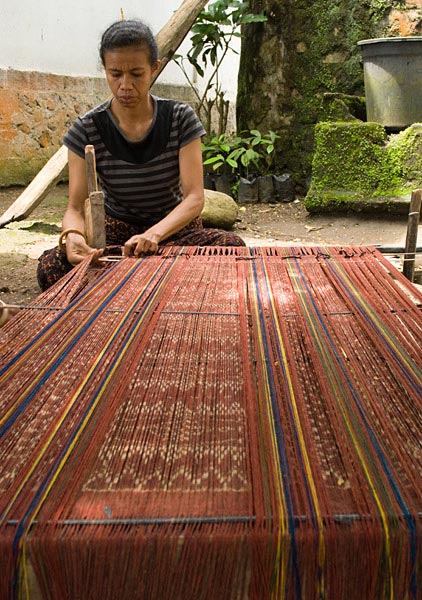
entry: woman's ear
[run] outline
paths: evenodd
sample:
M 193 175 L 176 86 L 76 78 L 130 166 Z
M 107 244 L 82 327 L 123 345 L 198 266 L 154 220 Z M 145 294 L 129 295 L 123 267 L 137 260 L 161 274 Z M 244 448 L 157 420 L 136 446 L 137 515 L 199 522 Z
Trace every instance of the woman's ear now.
M 153 65 L 152 70 L 152 74 L 155 75 L 159 69 L 159 68 L 161 64 L 161 60 L 157 60 L 155 64 Z

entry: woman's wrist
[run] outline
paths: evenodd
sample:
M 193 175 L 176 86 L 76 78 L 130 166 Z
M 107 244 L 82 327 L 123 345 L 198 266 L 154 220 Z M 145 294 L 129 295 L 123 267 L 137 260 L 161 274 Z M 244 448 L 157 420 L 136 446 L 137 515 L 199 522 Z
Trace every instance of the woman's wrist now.
M 63 230 L 59 238 L 59 248 L 62 250 L 66 249 L 65 248 L 65 243 L 68 236 L 79 236 L 83 237 L 84 241 L 87 242 L 87 240 L 85 234 L 81 231 L 77 229 L 72 228 L 68 228 Z
M 164 235 L 164 234 L 158 232 L 152 227 L 144 232 L 144 233 L 138 235 L 144 236 L 148 236 L 148 238 L 153 239 L 153 241 L 159 244 L 165 236 Z

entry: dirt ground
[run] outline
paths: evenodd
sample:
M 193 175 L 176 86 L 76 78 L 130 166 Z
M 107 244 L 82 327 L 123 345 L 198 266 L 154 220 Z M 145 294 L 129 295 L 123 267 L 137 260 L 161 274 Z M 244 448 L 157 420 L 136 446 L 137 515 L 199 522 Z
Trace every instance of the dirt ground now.
M 404 246 L 407 224 L 407 216 L 394 216 L 359 214 L 311 215 L 306 211 L 302 198 L 290 203 L 248 205 L 239 209 L 239 218 L 233 229 L 242 236 L 248 246 L 301 245 L 356 245 L 377 244 L 393 246 Z M 46 249 L 56 245 L 60 231 L 60 222 L 67 200 L 67 186 L 62 184 L 57 186 L 25 220 L 9 224 L 0 230 L 0 300 L 6 303 L 24 305 L 40 293 L 36 279 L 37 257 Z M 0 188 L 0 215 L 4 212 L 22 192 L 22 188 Z M 422 240 L 422 224 L 419 233 L 419 240 Z M 400 267 L 399 259 L 395 259 L 398 267 Z M 419 276 L 419 266 L 416 275 Z

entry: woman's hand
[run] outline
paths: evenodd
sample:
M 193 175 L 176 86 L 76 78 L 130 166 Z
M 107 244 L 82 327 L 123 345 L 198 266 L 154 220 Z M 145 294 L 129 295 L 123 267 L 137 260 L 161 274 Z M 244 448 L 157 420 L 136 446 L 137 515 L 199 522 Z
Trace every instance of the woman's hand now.
M 69 150 L 68 153 L 69 175 L 69 203 L 63 218 L 62 226 L 63 230 L 75 230 L 81 232 L 85 231 L 85 200 L 88 196 L 86 169 L 85 160 Z M 94 260 L 98 258 L 103 254 L 103 250 L 92 249 L 87 243 L 82 233 L 70 232 L 66 234 L 66 244 L 65 244 L 67 259 L 73 265 L 79 264 L 83 260 L 89 255 L 93 255 Z
M 154 253 L 157 251 L 160 240 L 160 234 L 146 232 L 132 236 L 129 240 L 127 240 L 124 246 L 123 251 L 124 256 L 133 256 L 137 257 L 145 253 Z
M 94 260 L 100 257 L 103 253 L 103 249 L 93 249 L 86 243 L 84 238 L 81 234 L 77 233 L 70 233 L 66 235 L 66 253 L 68 261 L 73 265 L 79 264 L 86 256 L 91 255 L 96 255 L 92 257 Z

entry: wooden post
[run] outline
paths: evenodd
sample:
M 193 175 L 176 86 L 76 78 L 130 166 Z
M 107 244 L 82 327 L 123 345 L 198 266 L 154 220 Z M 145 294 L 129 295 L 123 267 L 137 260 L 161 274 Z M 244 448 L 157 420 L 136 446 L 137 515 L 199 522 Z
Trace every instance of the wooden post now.
M 0 227 L 13 221 L 22 219 L 30 214 L 33 210 L 52 189 L 63 174 L 67 164 L 67 150 L 63 145 L 41 170 L 32 182 L 0 218 Z M 178 9 L 163 27 L 156 36 L 159 53 L 162 62 L 154 81 L 162 71 L 182 42 L 208 0 L 184 0 Z
M 88 144 L 85 148 L 85 158 L 87 178 L 88 193 L 88 197 L 85 201 L 85 232 L 88 245 L 94 248 L 104 248 L 106 244 L 105 227 L 104 195 L 102 191 L 98 191 L 96 168 L 95 153 L 94 146 Z
M 88 196 L 93 192 L 98 191 L 98 187 L 96 170 L 96 166 L 95 149 L 93 145 L 85 145 L 85 159 L 87 180 Z
M 408 220 L 408 225 L 406 238 L 404 259 L 403 266 L 403 274 L 413 283 L 414 276 L 415 258 L 417 243 L 418 229 L 420 217 L 422 194 L 422 189 L 412 191 Z

